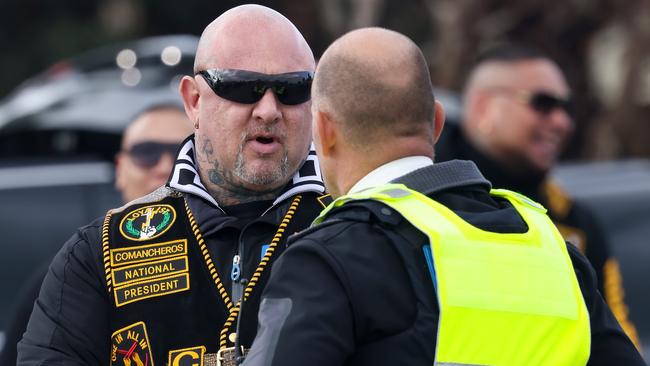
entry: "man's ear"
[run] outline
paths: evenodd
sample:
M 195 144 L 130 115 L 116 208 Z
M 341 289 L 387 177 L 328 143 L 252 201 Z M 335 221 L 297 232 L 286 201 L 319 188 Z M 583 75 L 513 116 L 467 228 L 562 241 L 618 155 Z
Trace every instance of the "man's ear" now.
M 181 80 L 179 86 L 179 92 L 183 101 L 185 111 L 187 115 L 196 129 L 198 128 L 199 120 L 198 121 L 199 112 L 200 96 L 198 88 L 199 87 L 195 78 L 191 76 L 184 76 Z
M 464 109 L 463 117 L 464 119 L 461 127 L 465 132 L 467 136 L 472 136 L 484 134 L 488 134 L 492 127 L 488 116 L 490 112 L 492 97 L 487 92 L 477 91 L 465 96 L 463 109 Z
M 124 164 L 125 154 L 121 151 L 115 155 L 114 163 L 115 161 L 115 187 L 118 191 L 122 191 L 126 185 L 124 181 L 126 178 L 124 177 L 123 170 L 125 169 Z
M 320 111 L 315 111 L 313 114 L 313 138 L 319 154 L 324 157 L 330 156 L 334 153 L 339 135 L 338 127 L 328 112 Z
M 442 103 L 436 100 L 434 110 L 434 143 L 438 141 L 443 129 L 445 121 L 445 112 Z

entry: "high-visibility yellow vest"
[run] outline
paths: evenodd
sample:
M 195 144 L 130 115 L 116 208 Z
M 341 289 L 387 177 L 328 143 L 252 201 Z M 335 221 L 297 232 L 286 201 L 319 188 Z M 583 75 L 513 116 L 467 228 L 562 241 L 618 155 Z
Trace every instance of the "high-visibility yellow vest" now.
M 432 254 L 436 291 L 440 312 L 434 365 L 586 365 L 590 352 L 590 328 L 588 314 L 565 243 L 560 234 L 547 216 L 543 207 L 524 196 L 507 190 L 492 190 L 490 194 L 510 200 L 528 226 L 526 233 L 497 233 L 481 230 L 469 224 L 446 207 L 422 194 L 399 184 L 387 184 L 337 199 L 324 210 L 314 223 L 321 223 L 331 210 L 353 200 L 368 199 L 380 201 L 396 210 L 413 225 L 429 237 Z

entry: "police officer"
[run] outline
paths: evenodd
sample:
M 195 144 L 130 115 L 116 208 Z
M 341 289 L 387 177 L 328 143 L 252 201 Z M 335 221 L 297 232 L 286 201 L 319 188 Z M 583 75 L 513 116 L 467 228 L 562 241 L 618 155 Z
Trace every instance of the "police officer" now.
M 634 325 L 629 320 L 618 262 L 611 254 L 605 233 L 593 213 L 580 203 L 573 200 L 548 175 L 574 129 L 571 114 L 571 101 L 570 90 L 560 68 L 541 51 L 524 45 L 512 44 L 503 44 L 487 50 L 481 54 L 468 78 L 464 93 L 463 124 L 447 124 L 435 151 L 438 161 L 465 159 L 474 161 L 494 186 L 510 189 L 522 193 L 543 204 L 565 239 L 571 242 L 585 255 L 596 270 L 598 287 L 624 330 L 638 346 L 638 339 Z
M 106 216 L 79 230 L 64 246 L 54 260 L 46 277 L 26 332 L 18 347 L 20 365 L 62 364 L 71 365 L 231 365 L 241 359 L 255 336 L 260 293 L 266 281 L 271 264 L 283 249 L 287 236 L 307 226 L 323 207 L 319 200 L 324 190 L 315 153 L 310 151 L 310 86 L 315 65 L 312 52 L 295 26 L 279 13 L 261 6 L 249 5 L 231 9 L 207 26 L 199 42 L 194 66 L 195 75 L 183 77 L 179 88 L 187 114 L 196 132 L 181 144 L 168 183 L 151 194 L 108 212 Z
M 504 190 L 492 190 L 471 161 L 461 161 L 433 164 L 433 145 L 443 126 L 444 113 L 441 105 L 434 101 L 426 61 L 415 44 L 399 33 L 379 28 L 367 28 L 348 33 L 328 48 L 319 62 L 313 88 L 313 133 L 327 187 L 336 199 L 315 222 L 320 224 L 291 238 L 289 248 L 277 262 L 264 293 L 259 316 L 260 330 L 244 365 L 522 365 L 643 365 L 640 355 L 619 326 L 596 289 L 594 271 L 575 247 L 566 244 L 540 205 L 519 194 Z

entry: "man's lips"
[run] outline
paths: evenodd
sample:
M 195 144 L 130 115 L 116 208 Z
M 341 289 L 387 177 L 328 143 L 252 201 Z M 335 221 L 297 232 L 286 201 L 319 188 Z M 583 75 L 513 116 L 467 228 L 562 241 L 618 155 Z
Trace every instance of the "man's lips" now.
M 282 141 L 277 136 L 268 134 L 259 134 L 261 135 L 256 135 L 247 140 L 246 144 L 255 152 L 259 154 L 264 155 L 272 154 L 282 149 Z

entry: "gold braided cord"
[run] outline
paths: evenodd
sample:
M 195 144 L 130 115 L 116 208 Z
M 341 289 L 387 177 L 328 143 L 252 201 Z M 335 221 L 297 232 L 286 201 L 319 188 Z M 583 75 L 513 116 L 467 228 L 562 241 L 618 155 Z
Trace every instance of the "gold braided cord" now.
M 301 200 L 301 196 L 299 194 L 293 201 L 283 219 L 271 242 L 258 266 L 244 291 L 244 296 L 243 300 L 244 302 L 248 299 L 260 277 L 270 260 L 278 244 L 281 239 L 286 228 L 290 222 Z
M 222 331 L 221 329 L 220 336 L 219 349 L 227 348 L 227 341 L 228 337 L 227 336 L 231 326 L 235 323 L 240 310 L 240 303 L 238 302 L 237 304 L 229 314 L 229 315 L 223 326 Z
M 298 195 L 293 200 L 287 212 L 284 216 L 272 240 L 263 257 L 247 285 L 244 291 L 243 298 L 243 303 L 247 300 L 268 264 L 272 256 L 286 229 L 294 215 L 303 196 Z M 224 324 L 223 328 L 220 333 L 220 349 L 227 347 L 227 336 L 231 327 L 235 322 L 241 307 L 241 302 L 238 302 L 236 306 L 232 309 L 228 318 Z
M 112 214 L 109 210 L 106 215 L 103 223 L 102 230 L 102 243 L 103 259 L 105 271 L 105 276 L 108 292 L 110 296 L 112 290 L 112 286 L 111 269 L 110 260 L 109 237 L 109 225 Z
M 198 242 L 200 251 L 204 258 L 211 276 L 225 305 L 231 313 L 233 310 L 233 305 L 227 292 L 220 279 L 201 233 L 192 214 L 186 201 L 185 202 L 185 206 L 189 219 L 192 230 Z

